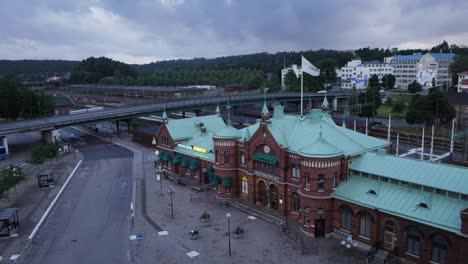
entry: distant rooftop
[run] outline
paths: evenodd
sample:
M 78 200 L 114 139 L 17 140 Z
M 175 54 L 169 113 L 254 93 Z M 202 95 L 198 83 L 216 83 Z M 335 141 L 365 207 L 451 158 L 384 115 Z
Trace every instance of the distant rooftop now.
M 421 58 L 424 54 L 414 54 L 412 55 L 398 55 L 393 57 L 392 60 L 393 61 L 411 61 L 420 60 Z M 455 55 L 454 53 L 428 53 L 437 60 L 444 59 L 453 59 Z

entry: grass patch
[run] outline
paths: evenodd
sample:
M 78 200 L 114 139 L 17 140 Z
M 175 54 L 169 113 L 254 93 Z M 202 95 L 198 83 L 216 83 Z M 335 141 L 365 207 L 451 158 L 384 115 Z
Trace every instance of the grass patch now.
M 392 118 L 397 119 L 404 119 L 406 114 L 406 109 L 402 112 L 400 113 L 392 112 L 392 106 L 385 105 L 381 105 L 377 111 L 376 117 L 383 118 L 388 118 L 388 117 L 390 113 L 392 114 Z

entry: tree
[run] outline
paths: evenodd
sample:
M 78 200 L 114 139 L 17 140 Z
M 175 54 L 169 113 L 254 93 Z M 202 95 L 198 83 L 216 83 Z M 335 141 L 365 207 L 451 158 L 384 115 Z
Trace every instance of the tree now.
M 405 103 L 401 100 L 396 100 L 393 104 L 392 108 L 392 112 L 398 113 L 402 113 L 404 111 L 405 107 Z
M 333 59 L 324 59 L 320 61 L 319 60 L 318 67 L 320 70 L 320 76 L 319 76 L 321 83 L 335 83 L 336 79 L 336 72 L 337 64 L 335 60 Z
M 448 43 L 444 40 L 442 43 L 431 48 L 430 52 L 433 53 L 446 53 L 450 52 L 450 48 Z
M 54 106 L 51 98 L 39 92 L 34 92 L 22 86 L 21 82 L 16 77 L 10 76 L 3 77 L 0 77 L 0 117 L 16 119 L 18 117 L 33 117 L 53 114 Z
M 264 85 L 266 87 L 270 88 L 269 92 L 277 92 L 281 90 L 281 83 L 279 78 L 276 74 L 272 74 L 272 78 L 271 76 L 270 80 L 265 80 Z
M 299 79 L 294 72 L 294 71 L 291 70 L 286 74 L 284 82 L 287 90 L 290 91 L 300 91 L 300 83 Z
M 385 74 L 382 78 L 382 85 L 387 89 L 389 89 L 394 88 L 396 80 L 395 76 L 392 74 Z
M 371 88 L 379 88 L 380 86 L 379 79 L 377 75 L 375 74 L 373 74 L 369 79 L 368 87 Z
M 416 93 L 421 91 L 422 90 L 422 86 L 418 82 L 414 81 L 412 83 L 408 85 L 408 91 L 412 93 Z
M 410 104 L 408 111 L 406 115 L 406 121 L 410 124 L 420 124 L 424 123 L 427 125 L 431 125 L 438 121 L 440 123 L 445 124 L 450 122 L 456 115 L 456 111 L 453 106 L 448 103 L 448 100 L 444 93 L 437 89 L 431 88 L 427 96 L 415 96 Z
M 351 111 L 355 114 L 366 117 L 372 117 L 376 115 L 377 110 L 381 105 L 382 103 L 380 91 L 378 87 L 370 87 L 363 92 L 355 94 L 351 96 L 350 101 Z
M 452 64 L 450 65 L 449 70 L 452 76 L 452 84 L 457 84 L 458 80 L 458 75 L 460 72 L 467 71 L 468 69 L 468 55 L 457 55 L 454 60 Z

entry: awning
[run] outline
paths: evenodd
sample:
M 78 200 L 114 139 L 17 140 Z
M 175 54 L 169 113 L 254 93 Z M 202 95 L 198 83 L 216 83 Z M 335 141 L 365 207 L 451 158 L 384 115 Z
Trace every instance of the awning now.
M 173 163 L 176 164 L 181 162 L 182 158 L 181 156 L 177 155 L 176 155 L 173 160 Z
M 215 171 L 213 167 L 214 166 L 210 166 L 207 170 L 207 174 L 211 180 L 211 177 L 213 177 L 215 173 Z
M 231 188 L 232 186 L 232 180 L 230 176 L 227 176 L 223 177 L 223 186 L 226 188 Z
M 278 159 L 275 157 L 266 155 L 259 153 L 255 153 L 253 157 L 254 160 L 260 161 L 272 164 L 276 164 L 278 163 Z
M 184 157 L 185 158 L 182 158 L 181 162 L 181 166 L 185 167 L 189 166 L 190 162 L 188 158 Z
M 218 185 L 220 183 L 221 179 L 221 178 L 220 176 L 215 174 L 212 178 L 211 183 L 214 185 Z
M 190 163 L 189 168 L 192 170 L 198 170 L 200 166 L 200 164 L 198 160 L 192 160 Z
M 162 158 L 163 160 L 167 161 L 172 160 L 171 154 L 166 152 Z
M 160 158 L 158 159 L 163 159 L 164 156 L 166 152 L 161 150 L 162 151 L 159 151 L 158 157 Z

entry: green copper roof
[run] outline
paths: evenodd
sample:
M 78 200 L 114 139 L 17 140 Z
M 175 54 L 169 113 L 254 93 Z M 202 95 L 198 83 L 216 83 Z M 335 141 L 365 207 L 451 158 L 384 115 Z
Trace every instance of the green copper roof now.
M 175 152 L 196 158 L 198 158 L 209 161 L 214 162 L 214 146 L 212 138 L 213 134 L 212 132 L 203 133 L 199 132 L 195 135 L 192 136 L 194 137 L 180 144 L 183 146 L 176 146 L 174 149 Z M 196 151 L 191 148 L 192 146 L 201 148 L 206 150 L 205 154 L 204 152 Z
M 322 104 L 322 108 L 327 108 L 328 110 L 329 106 L 329 103 L 326 96 L 325 96 Z
M 200 123 L 203 123 L 204 127 L 210 132 L 217 132 L 222 130 L 226 126 L 223 120 L 220 116 L 216 115 L 209 115 L 211 116 L 206 116 L 189 118 L 173 120 L 170 120 L 166 125 L 173 140 L 188 139 L 192 138 L 195 135 L 199 134 L 200 130 Z
M 394 156 L 369 152 L 354 161 L 350 165 L 350 169 L 386 177 L 430 187 L 459 193 L 468 195 L 468 169 L 460 166 L 446 165 L 438 163 Z
M 334 157 L 341 155 L 343 153 L 342 150 L 341 150 L 330 143 L 322 136 L 323 137 L 320 137 L 314 142 L 298 150 L 298 153 L 304 156 L 311 157 L 319 158 Z
M 213 137 L 216 138 L 238 138 L 239 136 L 239 131 L 235 128 L 228 124 L 223 129 L 218 132 L 215 133 Z
M 243 128 L 239 130 L 239 134 L 240 136 L 239 141 L 246 141 L 250 140 L 251 136 L 256 132 L 260 125 L 258 124 L 260 123 L 256 123 L 256 124 L 251 125 L 247 127 Z
M 332 196 L 339 199 L 354 203 L 390 214 L 453 232 L 459 233 L 461 228 L 461 221 L 460 214 L 464 209 L 468 208 L 468 201 L 452 198 L 437 194 L 433 194 L 423 191 L 413 189 L 389 183 L 372 180 L 371 179 L 357 176 L 350 176 L 349 180 L 340 184 L 340 186 L 333 192 Z M 424 208 L 418 205 L 422 202 L 426 202 L 428 208 Z M 368 190 L 374 190 L 376 194 L 370 194 Z M 424 173 L 419 174 L 424 176 Z
M 216 114 L 219 115 L 220 115 L 220 109 L 218 104 L 217 103 L 216 110 Z
M 301 119 L 300 117 L 291 115 L 285 115 L 280 118 L 270 118 L 271 124 L 268 124 L 268 128 L 277 143 L 283 147 L 287 147 L 289 152 L 298 153 L 304 148 L 314 149 L 313 143 L 323 145 L 323 141 L 317 141 L 322 130 L 322 136 L 327 144 L 325 144 L 328 152 L 338 149 L 337 153 L 341 153 L 347 156 L 359 154 L 388 146 L 389 142 L 368 136 L 336 125 L 328 113 L 323 112 L 319 109 L 313 109 L 309 115 Z M 320 150 L 318 154 L 323 154 Z M 313 155 L 313 153 L 308 154 Z

